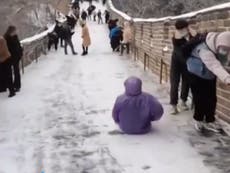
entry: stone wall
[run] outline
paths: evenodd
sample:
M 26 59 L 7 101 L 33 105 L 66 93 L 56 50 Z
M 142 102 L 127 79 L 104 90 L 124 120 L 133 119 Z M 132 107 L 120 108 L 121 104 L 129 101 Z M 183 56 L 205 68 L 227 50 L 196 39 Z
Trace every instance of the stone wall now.
M 23 43 L 24 54 L 21 60 L 21 67 L 23 74 L 24 72 L 24 67 L 25 67 L 30 64 L 34 61 L 36 61 L 37 62 L 39 57 L 43 54 L 45 54 L 47 53 L 48 43 L 48 38 L 46 34 L 44 37 L 37 39 L 27 43 Z
M 171 40 L 175 31 L 174 26 L 175 20 L 180 17 L 170 18 L 166 18 L 161 20 L 135 19 L 130 19 L 126 15 L 119 12 L 112 6 L 110 1 L 107 6 L 110 10 L 112 18 L 118 18 L 121 25 L 125 21 L 129 20 L 132 24 L 133 33 L 135 38 L 132 44 L 132 57 L 136 60 L 143 62 L 146 67 L 154 73 L 158 75 L 160 79 L 160 82 L 169 82 L 170 66 L 170 62 L 172 50 L 172 45 Z M 230 6 L 227 6 L 221 9 L 220 8 L 209 10 L 204 10 L 203 12 L 189 15 L 180 16 L 182 17 L 186 17 L 188 21 L 192 24 L 192 27 L 200 32 L 219 31 L 230 31 Z M 218 82 L 218 100 L 217 115 L 226 121 L 230 123 L 230 87 Z M 167 47 L 169 51 L 163 51 Z

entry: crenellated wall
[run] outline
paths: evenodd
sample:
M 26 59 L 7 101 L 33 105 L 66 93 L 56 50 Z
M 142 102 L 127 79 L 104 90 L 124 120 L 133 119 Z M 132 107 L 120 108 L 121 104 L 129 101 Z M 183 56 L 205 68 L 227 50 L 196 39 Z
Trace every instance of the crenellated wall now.
M 118 18 L 121 25 L 125 21 L 131 21 L 134 37 L 132 45 L 132 57 L 136 60 L 141 61 L 144 65 L 147 68 L 159 76 L 159 82 L 169 82 L 170 66 L 170 62 L 172 50 L 172 44 L 171 40 L 175 31 L 174 26 L 175 20 L 179 18 L 185 18 L 191 23 L 193 28 L 200 32 L 206 32 L 215 31 L 219 32 L 224 31 L 230 31 L 230 3 L 223 4 L 206 9 L 174 17 L 168 17 L 157 19 L 142 19 L 132 18 L 114 8 L 113 3 L 109 0 L 107 5 L 111 13 L 113 19 Z M 218 87 L 218 102 L 217 113 L 219 117 L 230 123 L 230 87 L 223 84 L 219 82 Z

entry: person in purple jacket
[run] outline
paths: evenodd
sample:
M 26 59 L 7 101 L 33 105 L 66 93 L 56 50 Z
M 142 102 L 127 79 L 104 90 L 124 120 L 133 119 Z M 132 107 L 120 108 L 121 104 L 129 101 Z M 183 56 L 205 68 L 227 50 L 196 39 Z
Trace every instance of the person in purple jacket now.
M 142 82 L 139 78 L 135 77 L 130 77 L 124 82 L 125 88 L 125 94 L 122 95 L 118 97 L 114 106 L 113 111 L 113 117 L 114 121 L 118 124 L 123 132 L 127 134 L 143 134 L 148 133 L 151 129 L 151 122 L 154 121 L 160 120 L 162 116 L 164 111 L 162 106 L 156 98 L 149 94 L 144 92 L 142 92 Z

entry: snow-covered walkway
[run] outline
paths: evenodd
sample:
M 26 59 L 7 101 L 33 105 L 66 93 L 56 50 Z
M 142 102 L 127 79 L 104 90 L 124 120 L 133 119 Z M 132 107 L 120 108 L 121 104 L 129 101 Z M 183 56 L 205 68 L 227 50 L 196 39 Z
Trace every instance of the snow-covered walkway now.
M 206 144 L 204 139 L 198 137 L 189 123 L 192 118 L 190 114 L 174 117 L 168 114 L 168 98 L 166 90 L 158 84 L 158 78 L 144 71 L 142 67 L 138 65 L 129 58 L 119 56 L 111 51 L 109 44 L 107 26 L 94 23 L 88 23 L 93 43 L 87 57 L 69 55 L 65 56 L 63 50 L 59 48 L 58 52 L 52 51 L 46 56 L 42 56 L 38 63 L 34 63 L 27 67 L 22 80 L 23 85 L 22 90 L 15 98 L 8 99 L 6 94 L 0 94 L 0 173 L 39 173 L 43 172 L 48 173 L 167 173 L 218 173 L 212 162 L 203 164 L 212 148 L 202 155 L 199 154 L 199 147 L 204 147 L 213 144 L 211 140 Z M 154 131 L 148 135 L 140 136 L 129 136 L 118 133 L 118 129 L 111 117 L 111 110 L 116 97 L 124 91 L 123 82 L 129 75 L 135 75 L 142 78 L 144 85 L 144 90 L 156 95 L 164 105 L 166 111 L 163 119 L 154 125 Z M 74 35 L 74 44 L 80 54 L 81 48 L 80 28 L 76 28 L 78 33 Z

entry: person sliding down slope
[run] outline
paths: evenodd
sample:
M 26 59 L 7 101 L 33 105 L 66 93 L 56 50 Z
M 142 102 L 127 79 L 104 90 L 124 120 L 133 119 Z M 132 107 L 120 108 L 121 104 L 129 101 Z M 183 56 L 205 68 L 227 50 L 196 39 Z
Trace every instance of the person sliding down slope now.
M 151 122 L 160 120 L 162 116 L 164 111 L 162 106 L 156 98 L 149 94 L 144 92 L 142 92 L 142 82 L 139 78 L 135 77 L 130 77 L 124 82 L 125 88 L 125 94 L 122 95 L 117 98 L 113 109 L 113 118 L 115 122 L 115 123 L 119 124 L 120 127 L 123 132 L 127 134 L 143 134 L 148 133 L 151 129 Z

